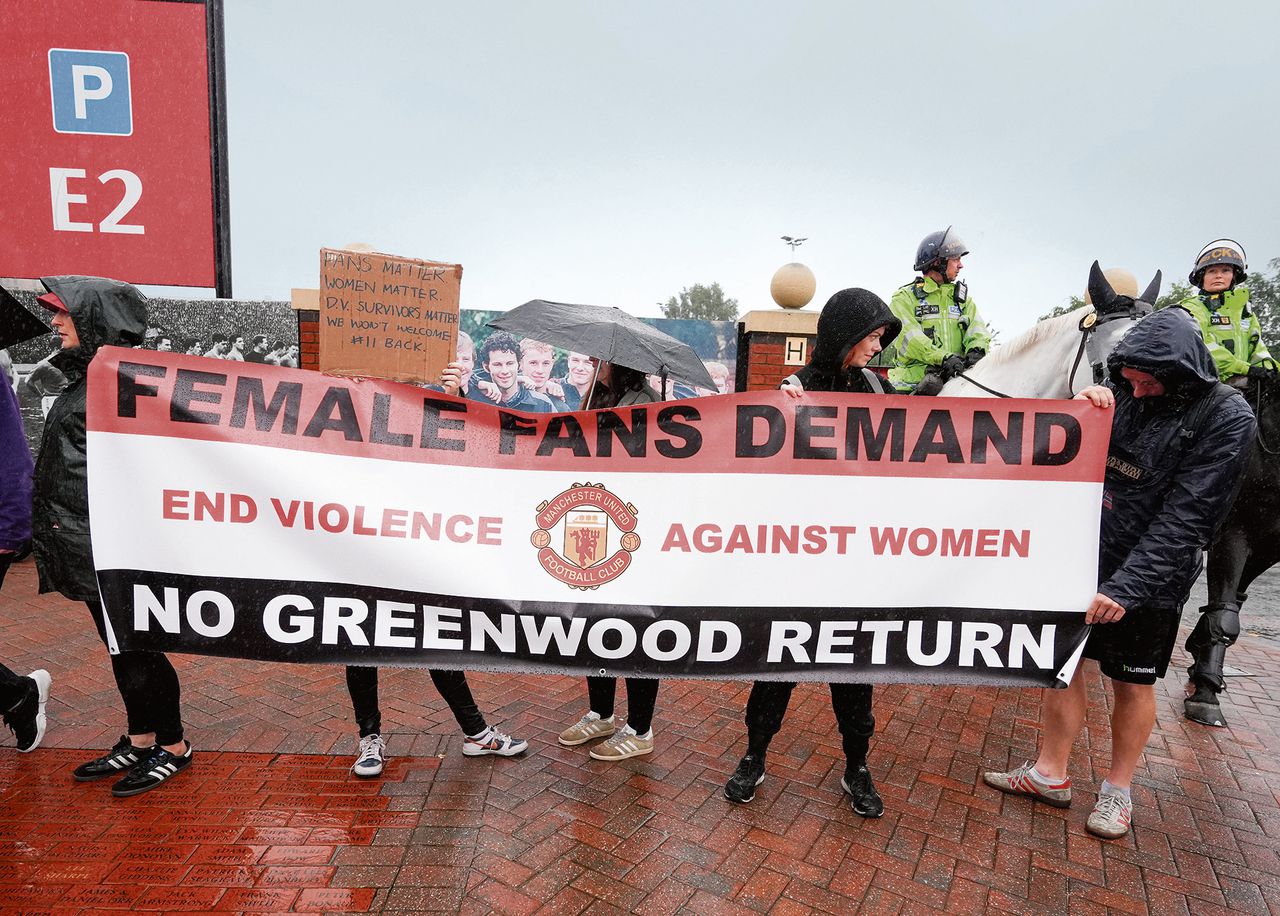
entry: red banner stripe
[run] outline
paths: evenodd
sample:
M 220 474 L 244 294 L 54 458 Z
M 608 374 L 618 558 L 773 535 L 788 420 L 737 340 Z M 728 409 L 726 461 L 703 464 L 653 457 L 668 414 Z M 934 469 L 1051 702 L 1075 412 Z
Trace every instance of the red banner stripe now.
M 777 392 L 748 393 L 573 414 L 523 414 L 382 380 L 350 380 L 263 364 L 218 361 L 169 353 L 104 347 L 90 368 L 88 422 L 90 431 L 225 442 L 347 456 L 484 468 L 559 471 L 586 475 L 602 471 L 785 474 L 1092 482 L 1102 481 L 1112 415 L 1085 402 L 808 394 L 796 400 Z

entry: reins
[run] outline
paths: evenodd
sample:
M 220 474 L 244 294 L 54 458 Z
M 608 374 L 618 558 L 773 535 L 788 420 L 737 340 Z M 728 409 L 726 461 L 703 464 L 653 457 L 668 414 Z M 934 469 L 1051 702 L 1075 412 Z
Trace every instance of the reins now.
M 953 377 L 962 379 L 975 386 L 998 398 L 1011 398 L 1014 396 L 1000 392 L 988 387 L 966 375 L 962 372 Z
M 1073 382 L 1074 376 L 1085 353 L 1088 341 L 1094 330 L 1097 323 L 1098 317 L 1095 311 L 1082 317 L 1078 325 L 1081 334 L 1079 343 L 1075 357 L 1068 375 L 1067 386 L 1070 396 L 1074 397 Z M 1012 398 L 1012 396 L 989 387 L 961 372 L 955 376 L 998 398 Z

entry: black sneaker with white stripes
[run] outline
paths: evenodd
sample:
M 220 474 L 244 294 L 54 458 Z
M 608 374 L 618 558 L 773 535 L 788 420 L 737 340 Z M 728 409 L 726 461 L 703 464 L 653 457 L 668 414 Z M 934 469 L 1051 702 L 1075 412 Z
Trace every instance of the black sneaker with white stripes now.
M 152 748 L 148 755 L 138 762 L 127 775 L 113 786 L 112 795 L 118 797 L 127 797 L 137 795 L 157 787 L 192 764 L 193 752 L 190 742 L 186 742 L 186 752 L 181 755 L 176 755 L 158 746 Z
M 135 747 L 127 736 L 122 735 L 119 741 L 107 754 L 84 763 L 73 771 L 74 778 L 78 781 L 92 781 L 108 776 L 117 776 L 127 771 L 151 751 L 151 747 L 143 748 Z

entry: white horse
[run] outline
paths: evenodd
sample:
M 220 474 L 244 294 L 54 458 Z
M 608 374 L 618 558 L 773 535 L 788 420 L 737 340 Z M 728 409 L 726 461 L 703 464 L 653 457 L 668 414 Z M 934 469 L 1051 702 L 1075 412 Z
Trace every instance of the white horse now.
M 1020 398 L 1070 398 L 1104 376 L 1107 355 L 1134 324 L 1151 312 L 1160 288 L 1162 274 L 1158 273 L 1138 299 L 1116 294 L 1095 260 L 1090 273 L 1089 296 L 1098 307 L 1090 306 L 1039 322 L 1029 330 L 1006 344 L 998 346 L 964 374 L 967 378 L 957 377 L 948 382 L 941 391 L 941 396 L 962 397 L 991 397 L 997 393 Z M 991 390 L 987 391 L 966 379 L 977 382 Z

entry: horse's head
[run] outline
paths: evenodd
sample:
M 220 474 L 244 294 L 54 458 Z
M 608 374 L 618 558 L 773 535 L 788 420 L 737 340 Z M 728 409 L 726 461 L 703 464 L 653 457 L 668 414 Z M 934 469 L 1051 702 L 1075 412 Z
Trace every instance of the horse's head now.
M 1160 290 L 1162 274 L 1158 271 L 1143 293 L 1136 297 L 1117 292 L 1095 259 L 1091 267 L 1087 290 L 1095 311 L 1082 317 L 1080 329 L 1088 334 L 1085 352 L 1092 371 L 1094 384 L 1102 382 L 1107 376 L 1106 362 L 1109 354 L 1129 330 L 1140 320 L 1152 312 Z

